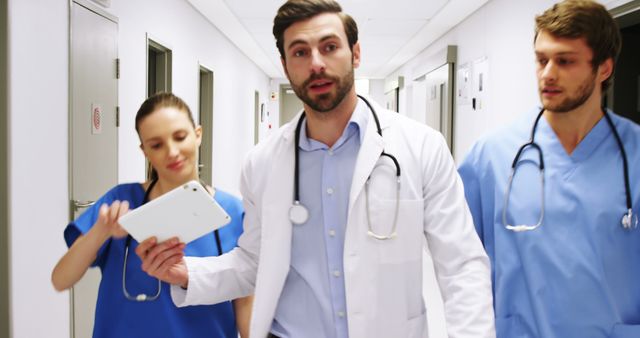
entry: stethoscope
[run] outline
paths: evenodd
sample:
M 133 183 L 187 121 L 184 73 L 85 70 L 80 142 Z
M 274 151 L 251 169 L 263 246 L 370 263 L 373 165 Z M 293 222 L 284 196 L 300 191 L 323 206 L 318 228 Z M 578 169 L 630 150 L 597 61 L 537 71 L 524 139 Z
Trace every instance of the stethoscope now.
M 294 198 L 293 203 L 289 211 L 289 215 L 290 221 L 294 224 L 300 225 L 308 221 L 309 215 L 308 209 L 304 205 L 300 203 L 299 194 L 299 142 L 302 125 L 306 115 L 303 111 L 298 121 L 295 131 L 295 146 L 294 181 Z M 396 171 L 396 204 L 393 227 L 390 234 L 386 235 L 380 235 L 374 232 L 371 225 L 369 211 L 369 200 L 368 187 L 371 176 L 368 177 L 365 187 L 366 203 L 368 230 L 368 235 L 376 239 L 381 240 L 391 239 L 397 236 L 396 230 L 397 226 L 397 220 L 399 208 L 399 200 L 401 173 L 399 163 L 395 157 L 383 150 L 379 157 L 385 156 L 389 158 L 393 161 Z M 366 103 L 374 118 L 378 134 L 382 137 L 382 132 L 379 120 L 375 110 L 368 100 L 358 94 L 358 97 Z
M 157 299 L 160 295 L 162 288 L 161 281 L 157 278 L 158 284 L 156 293 L 151 296 L 144 293 L 141 293 L 134 297 L 128 291 L 126 285 L 126 270 L 128 258 L 129 248 L 132 239 L 131 235 L 128 235 L 125 242 L 125 250 L 123 267 L 122 282 L 122 288 L 125 298 L 131 301 L 143 302 L 146 301 L 153 301 Z M 149 186 L 145 192 L 145 196 L 141 205 L 146 204 L 149 200 L 150 193 L 157 182 L 157 179 L 151 182 Z M 217 248 L 218 254 L 222 256 L 222 251 L 221 242 L 218 230 L 216 229 L 214 232 Z M 201 182 L 206 191 L 207 190 L 205 185 Z
M 543 114 L 544 110 L 542 108 L 533 125 L 531 133 L 530 141 L 522 145 L 519 149 L 513 161 L 507 187 L 505 191 L 504 204 L 502 215 L 502 222 L 506 229 L 517 232 L 534 230 L 542 224 L 544 217 L 544 170 L 543 153 L 541 148 L 534 140 L 536 130 L 539 121 Z M 509 197 L 513 180 L 520 157 L 526 147 L 531 147 L 537 150 L 539 155 L 539 166 L 542 192 L 541 197 L 541 210 L 538 222 L 534 225 L 514 225 L 508 224 L 506 215 L 509 203 Z M 637 215 L 633 214 L 631 194 L 629 180 L 628 163 L 626 153 L 620 137 L 608 113 L 603 108 L 604 116 L 615 138 L 622 156 L 627 212 L 622 216 L 621 224 L 624 229 L 629 229 L 636 228 L 638 224 L 638 219 Z

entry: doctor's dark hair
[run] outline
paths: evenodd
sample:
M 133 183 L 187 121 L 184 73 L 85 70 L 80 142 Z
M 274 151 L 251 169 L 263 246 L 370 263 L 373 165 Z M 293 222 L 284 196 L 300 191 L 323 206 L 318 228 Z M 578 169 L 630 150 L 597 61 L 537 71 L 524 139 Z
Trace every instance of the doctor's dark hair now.
M 138 110 L 135 119 L 135 128 L 140 139 L 139 125 L 147 117 L 156 111 L 163 108 L 173 108 L 186 113 L 193 127 L 196 127 L 191 111 L 187 104 L 180 98 L 172 93 L 164 92 L 160 92 L 151 96 L 144 101 Z M 147 180 L 155 180 L 158 178 L 157 171 L 149 164 Z
M 621 49 L 622 41 L 618 25 L 605 7 L 595 1 L 585 0 L 566 0 L 556 4 L 535 18 L 535 32 L 534 43 L 541 31 L 545 31 L 556 37 L 574 39 L 584 38 L 593 53 L 592 66 L 595 73 L 598 66 L 611 57 L 614 65 Z M 602 82 L 602 91 L 606 90 L 610 85 L 611 77 Z
M 341 7 L 336 1 L 330 0 L 289 0 L 280 7 L 274 20 L 273 33 L 276 40 L 276 45 L 282 58 L 286 61 L 286 56 L 284 48 L 284 34 L 285 30 L 295 23 L 309 19 L 317 15 L 327 13 L 336 13 L 342 21 L 350 49 L 353 50 L 353 47 L 358 40 L 358 29 L 355 20 L 349 15 L 343 12 Z

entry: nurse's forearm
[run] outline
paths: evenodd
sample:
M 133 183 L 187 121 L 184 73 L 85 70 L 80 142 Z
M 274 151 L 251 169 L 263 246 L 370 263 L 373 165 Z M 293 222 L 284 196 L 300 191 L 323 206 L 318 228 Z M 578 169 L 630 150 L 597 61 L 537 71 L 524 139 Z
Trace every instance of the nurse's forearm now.
M 253 296 L 249 296 L 241 298 L 235 299 L 233 302 L 237 328 L 241 338 L 245 338 L 249 337 L 249 331 L 251 315 L 252 308 L 253 302 Z
M 60 260 L 55 267 L 52 273 L 52 284 L 57 291 L 62 291 L 71 287 L 80 280 L 91 264 L 95 260 L 99 249 L 110 236 L 109 228 L 95 225 L 86 235 L 78 237 L 66 254 Z

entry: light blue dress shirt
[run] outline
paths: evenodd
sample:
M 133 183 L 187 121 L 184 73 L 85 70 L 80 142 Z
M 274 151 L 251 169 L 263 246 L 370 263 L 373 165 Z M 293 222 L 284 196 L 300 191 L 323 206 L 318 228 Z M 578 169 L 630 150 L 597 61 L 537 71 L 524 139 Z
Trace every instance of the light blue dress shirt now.
M 291 257 L 291 265 L 276 311 L 271 332 L 280 337 L 334 337 L 339 338 L 348 337 L 348 331 L 343 262 L 344 241 L 350 191 L 355 164 L 370 113 L 366 106 L 359 100 L 355 110 L 342 135 L 331 148 L 322 143 L 307 137 L 305 120 L 301 129 L 299 146 L 300 164 L 300 202 L 310 211 L 309 221 L 300 225 L 293 225 Z

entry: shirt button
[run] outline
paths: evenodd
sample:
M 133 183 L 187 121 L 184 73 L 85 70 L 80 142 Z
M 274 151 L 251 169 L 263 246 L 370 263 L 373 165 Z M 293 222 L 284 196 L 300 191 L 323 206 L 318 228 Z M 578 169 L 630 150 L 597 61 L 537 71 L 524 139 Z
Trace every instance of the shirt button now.
M 338 317 L 343 318 L 345 317 L 345 312 L 341 311 L 340 311 L 336 314 L 338 314 Z
M 341 271 L 335 270 L 333 272 L 334 277 L 340 277 L 341 273 L 339 272 Z
M 328 150 L 328 155 L 331 156 L 334 154 L 333 150 L 331 149 Z
M 331 195 L 334 193 L 334 189 L 332 188 L 328 188 L 327 191 L 328 194 Z
M 335 230 L 332 229 L 328 231 L 329 235 L 329 236 L 334 237 L 336 234 Z

